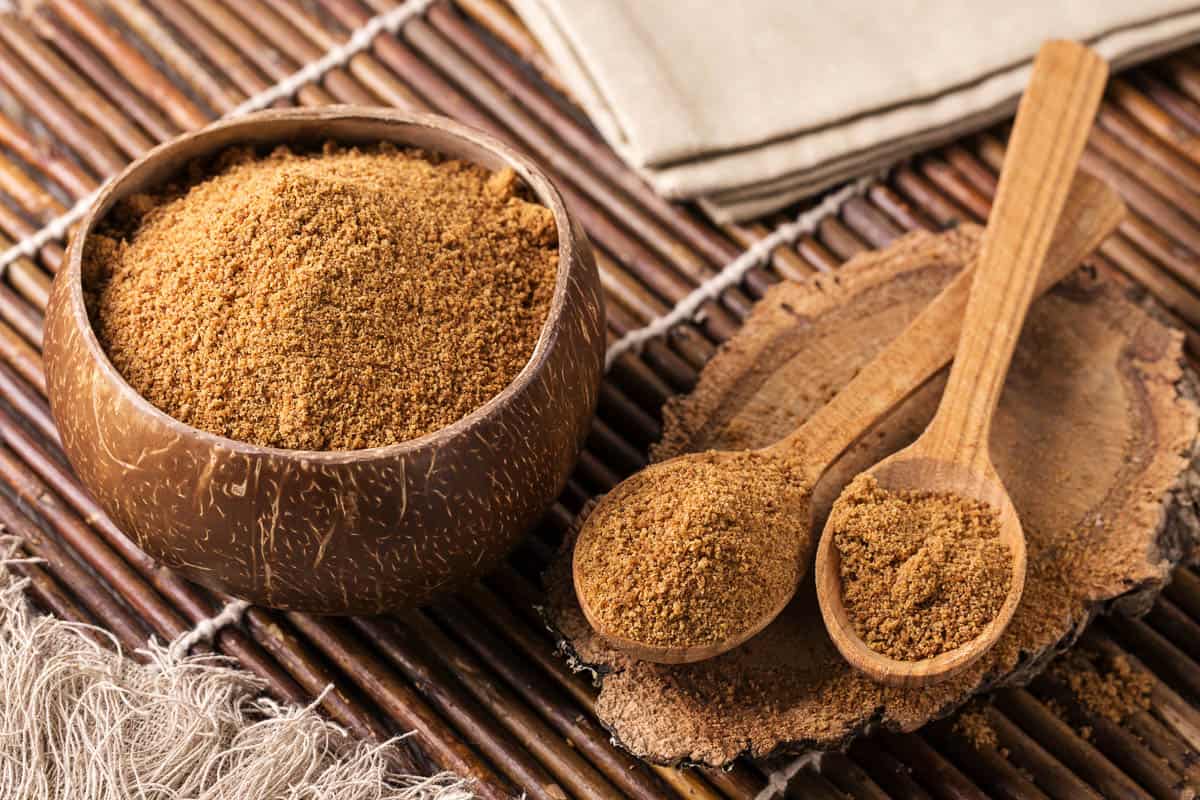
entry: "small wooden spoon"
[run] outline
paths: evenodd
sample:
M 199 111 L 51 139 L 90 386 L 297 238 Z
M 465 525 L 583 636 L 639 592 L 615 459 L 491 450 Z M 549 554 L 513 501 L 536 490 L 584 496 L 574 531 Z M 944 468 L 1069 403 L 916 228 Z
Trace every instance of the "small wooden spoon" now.
M 920 686 L 944 680 L 966 668 L 991 648 L 1010 622 L 1023 592 L 1026 563 L 1025 537 L 1016 512 L 989 456 L 989 432 L 1005 377 L 1057 223 L 1104 88 L 1108 66 L 1095 52 L 1074 42 L 1055 41 L 1044 44 L 1036 57 L 1031 81 L 1021 101 L 962 324 L 962 335 L 943 397 L 935 417 L 917 441 L 866 471 L 887 491 L 916 490 L 952 494 L 986 503 L 1000 515 L 1000 540 L 1009 546 L 1013 559 L 1010 589 L 996 617 L 970 642 L 934 657 L 918 661 L 899 661 L 870 649 L 855 631 L 844 606 L 839 553 L 827 526 L 819 544 L 815 568 L 817 598 L 832 641 L 849 663 L 880 682 L 901 686 Z
M 768 448 L 750 453 L 768 459 L 803 459 L 803 477 L 810 489 L 843 452 L 953 359 L 975 268 L 973 263 L 962 270 L 900 334 L 855 375 L 840 392 L 789 436 Z M 1035 291 L 1040 295 L 1073 271 L 1078 264 L 1115 230 L 1126 214 L 1120 198 L 1106 184 L 1085 174 L 1076 175 Z M 636 641 L 623 632 L 603 626 L 585 589 L 578 557 L 572 565 L 576 596 L 589 623 L 610 645 L 640 659 L 662 663 L 687 663 L 709 658 L 736 647 L 765 628 L 786 606 L 796 589 L 794 584 L 769 601 L 769 610 L 723 640 L 671 647 Z M 577 557 L 584 541 L 605 538 L 606 530 L 594 523 L 603 507 L 639 491 L 662 492 L 662 479 L 674 473 L 681 493 L 687 489 L 683 469 L 693 458 L 744 458 L 748 453 L 689 454 L 651 466 L 632 476 L 602 499 L 581 527 L 575 551 Z M 796 534 L 803 563 L 797 565 L 796 583 L 803 575 L 803 565 L 811 551 L 812 524 L 810 508 L 796 509 Z

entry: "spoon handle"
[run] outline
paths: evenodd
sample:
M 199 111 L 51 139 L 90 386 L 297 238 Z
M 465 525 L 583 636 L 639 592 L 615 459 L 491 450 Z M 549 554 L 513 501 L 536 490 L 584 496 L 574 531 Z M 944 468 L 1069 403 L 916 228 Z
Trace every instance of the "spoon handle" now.
M 851 379 L 830 402 L 814 413 L 798 430 L 768 449 L 778 451 L 800 448 L 806 468 L 813 472 L 814 480 L 850 446 L 953 359 L 978 259 L 966 265 L 910 324 Z M 1065 277 L 1115 230 L 1125 216 L 1125 207 L 1115 192 L 1105 183 L 1082 172 L 1076 175 L 1035 290 L 1040 296 Z
M 981 245 L 979 262 L 962 324 L 962 333 L 940 407 L 918 446 L 922 453 L 936 460 L 954 462 L 983 471 L 990 469 L 988 443 L 991 421 L 1036 284 L 1107 80 L 1107 64 L 1098 54 L 1079 43 L 1053 40 L 1040 48 L 1028 88 L 1021 99 L 993 205 Z

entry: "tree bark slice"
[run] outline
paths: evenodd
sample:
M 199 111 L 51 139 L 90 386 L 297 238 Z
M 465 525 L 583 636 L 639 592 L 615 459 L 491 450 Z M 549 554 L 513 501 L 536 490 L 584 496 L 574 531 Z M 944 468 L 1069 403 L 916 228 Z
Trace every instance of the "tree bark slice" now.
M 875 726 L 908 731 L 949 713 L 979 691 L 1026 682 L 1076 639 L 1093 615 L 1113 611 L 1144 613 L 1176 564 L 1194 557 L 1200 537 L 1200 419 L 1195 378 L 1183 359 L 1183 334 L 1169 327 L 1153 307 L 1085 267 L 1034 305 L 1025 326 L 994 424 L 991 453 L 1027 530 L 1030 563 L 1025 594 L 1011 627 L 987 657 L 952 681 L 918 691 L 883 687 L 854 672 L 834 650 L 821 623 L 810 576 L 787 611 L 761 635 L 731 653 L 696 665 L 666 666 L 634 661 L 604 647 L 582 619 L 570 581 L 570 540 L 550 570 L 548 615 L 577 666 L 594 670 L 604 681 L 596 710 L 620 743 L 635 754 L 660 763 L 726 763 L 743 754 L 755 757 L 841 746 Z M 764 446 L 787 434 L 830 397 L 928 302 L 977 249 L 981 230 L 973 226 L 938 235 L 915 233 L 808 284 L 784 283 L 772 289 L 742 328 L 707 365 L 694 392 L 668 404 L 663 439 L 652 451 L 656 461 L 701 449 L 743 449 Z M 846 454 L 815 489 L 818 526 L 843 485 L 858 472 L 913 440 L 931 418 L 946 376 L 933 379 Z

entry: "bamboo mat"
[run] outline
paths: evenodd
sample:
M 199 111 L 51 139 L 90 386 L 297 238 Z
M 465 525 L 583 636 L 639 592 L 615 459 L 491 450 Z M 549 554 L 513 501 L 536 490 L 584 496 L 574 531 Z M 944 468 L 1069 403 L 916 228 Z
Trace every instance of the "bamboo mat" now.
M 322 695 L 323 710 L 358 736 L 377 738 L 415 728 L 405 754 L 413 770 L 447 768 L 478 778 L 481 797 L 502 797 L 523 789 L 529 797 L 758 798 L 786 785 L 794 797 L 1167 797 L 1200 779 L 1200 574 L 1184 569 L 1147 618 L 1102 620 L 1087 633 L 1093 647 L 1123 654 L 1155 677 L 1154 708 L 1135 724 L 1086 740 L 1051 714 L 1040 687 L 1002 692 L 985 711 L 1004 748 L 973 749 L 941 722 L 915 734 L 871 736 L 842 753 L 769 764 L 739 763 L 727 771 L 667 769 L 641 764 L 614 748 L 592 712 L 595 690 L 558 660 L 535 612 L 538 575 L 577 508 L 644 464 L 664 400 L 693 386 L 700 368 L 772 283 L 835 270 L 844 260 L 917 227 L 931 229 L 986 217 L 1003 153 L 1003 130 L 973 137 L 904 164 L 885 178 L 852 187 L 804 214 L 800 208 L 745 226 L 712 227 L 692 209 L 665 203 L 629 172 L 564 96 L 543 57 L 506 8 L 491 0 L 423 2 L 386 20 L 400 27 L 372 38 L 353 33 L 398 5 L 390 0 L 45 0 L 27 17 L 0 16 L 0 261 L 6 265 L 0 293 L 0 519 L 45 565 L 22 564 L 36 602 L 59 616 L 102 625 L 131 650 L 153 636 L 172 641 L 226 609 L 211 646 L 264 678 L 279 699 L 302 704 Z M 545 164 L 595 242 L 609 308 L 611 363 L 586 451 L 559 503 L 506 566 L 473 590 L 397 620 L 338 620 L 234 606 L 152 564 L 100 512 L 64 465 L 46 403 L 39 346 L 49 281 L 62 262 L 69 213 L 107 177 L 153 144 L 254 103 L 293 104 L 349 102 L 439 111 L 504 137 Z M 1117 77 L 1110 86 L 1084 165 L 1117 185 L 1134 213 L 1095 260 L 1118 280 L 1143 285 L 1186 326 L 1193 358 L 1200 333 L 1200 49 L 1175 55 Z M 678 323 L 635 348 L 647 326 L 662 318 Z

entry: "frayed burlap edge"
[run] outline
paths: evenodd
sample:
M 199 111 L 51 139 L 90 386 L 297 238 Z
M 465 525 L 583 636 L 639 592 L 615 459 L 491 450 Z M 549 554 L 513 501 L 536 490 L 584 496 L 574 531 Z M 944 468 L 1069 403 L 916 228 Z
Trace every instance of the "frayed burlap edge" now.
M 19 554 L 13 542 L 0 542 L 0 797 L 27 800 L 342 800 L 466 800 L 473 796 L 469 782 L 449 773 L 426 777 L 394 774 L 389 765 L 390 744 L 364 744 L 318 714 L 314 707 L 283 706 L 262 697 L 263 684 L 253 675 L 233 667 L 226 659 L 209 656 L 174 658 L 164 646 L 148 645 L 145 666 L 124 656 L 114 641 L 112 650 L 83 634 L 82 626 L 34 612 L 23 594 L 25 582 L 12 575 L 4 564 Z

